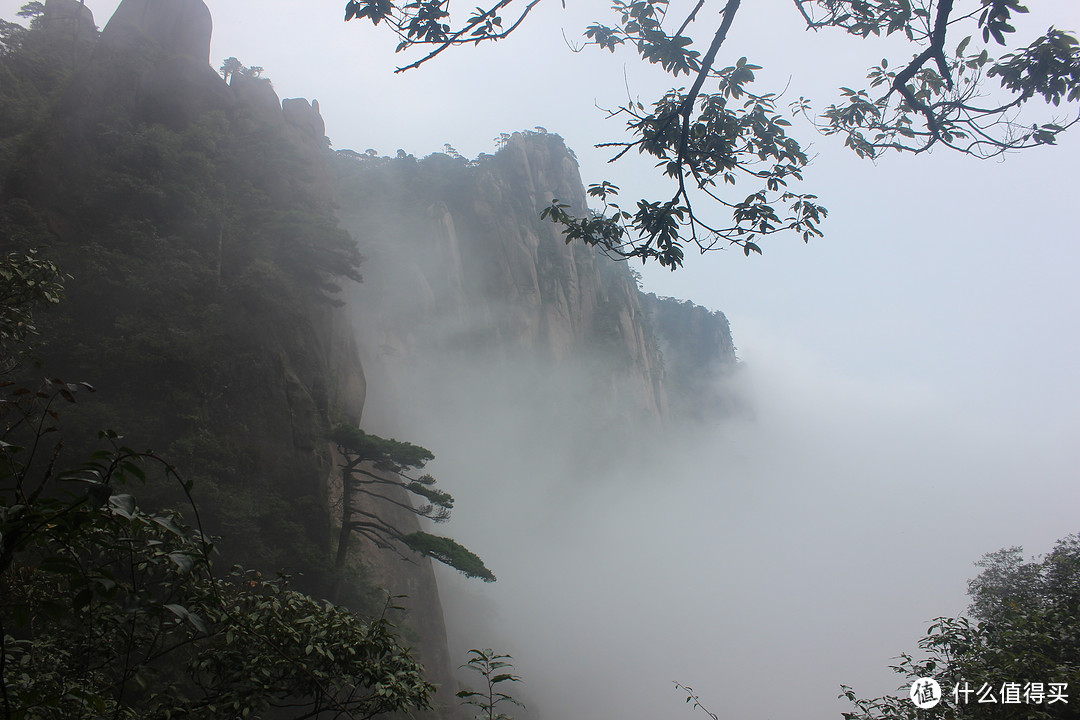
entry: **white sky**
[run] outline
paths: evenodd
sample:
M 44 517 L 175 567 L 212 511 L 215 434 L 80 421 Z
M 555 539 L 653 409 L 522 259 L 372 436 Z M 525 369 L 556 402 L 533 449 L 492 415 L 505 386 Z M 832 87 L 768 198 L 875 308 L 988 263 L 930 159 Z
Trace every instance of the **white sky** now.
M 1077 325 L 1072 275 L 1078 260 L 1076 217 L 1062 210 L 1074 202 L 1076 184 L 1069 171 L 1080 157 L 1080 142 L 1074 133 L 1057 146 L 986 163 L 936 152 L 931 158 L 889 157 L 874 166 L 797 124 L 794 131 L 820 153 L 802 189 L 817 193 L 830 211 L 825 237 L 804 247 L 795 237 L 767 239 L 764 257 L 744 258 L 738 250 L 690 257 L 681 272 L 646 267 L 646 288 L 725 311 L 734 326 L 736 343 L 745 357 L 753 353 L 748 332 L 774 333 L 847 372 L 869 379 L 923 383 L 992 403 L 1008 399 L 1047 413 L 1080 390 L 1072 369 Z M 216 24 L 210 59 L 216 67 L 227 55 L 265 68 L 280 96 L 318 98 L 333 146 L 391 154 L 401 147 L 420 157 L 449 143 L 467 157 L 493 151 L 497 134 L 541 126 L 562 135 L 580 159 L 585 183 L 611 179 L 622 186 L 627 204 L 645 194 L 668 195 L 647 163 L 635 157 L 612 167 L 604 163 L 610 153 L 590 147 L 599 140 L 617 139 L 621 124 L 593 106 L 614 107 L 630 91 L 648 102 L 667 81 L 661 74 L 640 69 L 630 56 L 590 50 L 574 55 L 565 45 L 589 19 L 603 19 L 603 2 L 543 3 L 520 33 L 497 45 L 463 49 L 401 76 L 391 72 L 403 56 L 393 54 L 394 40 L 358 22 L 341 23 L 343 2 L 328 0 L 304 6 L 282 0 L 208 0 Z M 805 34 L 787 1 L 771 0 L 745 5 L 732 30 L 726 62 L 744 54 L 764 68 L 760 87 L 779 88 L 790 82 L 789 98 L 807 94 L 819 107 L 835 100 L 831 87 L 858 84 L 869 61 L 877 61 L 889 46 L 831 34 Z M 1080 4 L 1058 0 L 1023 27 L 1080 28 Z M 86 0 L 102 27 L 117 0 Z M 0 16 L 12 18 L 20 1 L 0 0 Z M 995 400 L 982 391 L 993 384 Z
M 805 246 L 795 237 L 763 242 L 764 257 L 744 258 L 739 251 L 688 257 L 683 270 L 645 269 L 646 289 L 691 300 L 728 314 L 740 356 L 752 366 L 764 417 L 807 453 L 852 438 L 852 464 L 864 453 L 883 469 L 865 481 L 888 489 L 873 499 L 848 485 L 831 508 L 820 511 L 821 525 L 809 531 L 827 552 L 864 542 L 897 554 L 932 551 L 943 571 L 911 599 L 889 627 L 868 607 L 852 610 L 853 633 L 882 632 L 892 653 L 911 648 L 926 619 L 960 611 L 971 562 L 981 554 L 1011 544 L 1044 553 L 1057 538 L 1078 530 L 1080 419 L 1080 283 L 1080 221 L 1077 214 L 1080 131 L 1060 144 L 986 163 L 937 152 L 926 158 L 886 158 L 874 167 L 797 124 L 794 131 L 821 153 L 804 183 L 831 210 L 824 237 Z M 647 101 L 664 88 L 654 72 L 641 72 L 630 56 L 568 51 L 562 35 L 576 39 L 585 21 L 604 18 L 606 2 L 547 2 L 521 33 L 496 46 L 458 50 L 421 69 L 394 76 L 393 39 L 360 23 L 342 24 L 344 1 L 206 0 L 216 20 L 211 60 L 216 68 L 227 55 L 264 68 L 281 97 L 317 97 L 334 147 L 393 154 L 400 147 L 420 157 L 450 144 L 467 157 L 493 151 L 497 134 L 541 126 L 562 135 L 581 161 L 585 183 L 609 179 L 622 186 L 628 200 L 658 190 L 647 164 L 633 161 L 610 167 L 592 143 L 617 137 L 621 126 L 593 106 L 614 106 L 630 91 Z M 790 81 L 789 98 L 807 95 L 820 107 L 834 100 L 829 88 L 858 85 L 867 65 L 880 59 L 889 44 L 801 32 L 790 2 L 763 0 L 744 4 L 722 63 L 747 54 L 775 90 Z M 1080 30 L 1080 5 L 1073 0 L 1032 3 L 1043 12 L 1020 28 Z M 837 684 L 865 676 L 864 664 L 884 669 L 891 654 L 870 655 L 838 668 L 825 693 L 834 697 Z M 796 524 L 814 500 L 795 492 L 773 509 L 773 521 Z M 732 612 L 784 593 L 801 593 L 779 581 L 762 583 L 763 594 L 726 600 Z M 770 559 L 768 528 L 744 527 L 759 548 L 745 562 Z M 800 550 L 788 548 L 777 575 L 799 581 Z M 900 508 L 888 525 L 869 527 L 875 501 Z M 908 581 L 874 575 L 883 605 Z M 709 699 L 709 675 L 672 677 L 661 668 L 661 680 L 682 679 Z M 117 0 L 85 0 L 103 27 Z M 820 642 L 831 635 L 810 621 L 797 626 Z M 709 613 L 707 599 L 690 597 L 686 614 Z M 0 0 L 0 17 L 12 18 L 20 2 Z M 670 716 L 681 712 L 681 698 L 667 686 Z M 711 541 L 738 543 L 746 538 L 732 529 Z M 838 588 L 819 602 L 844 603 Z M 779 467 L 797 462 L 782 456 L 770 459 Z M 764 639 L 784 653 L 783 637 Z M 714 695 L 714 711 L 732 698 Z M 780 708 L 751 717 L 780 717 Z M 825 717 L 816 705 L 805 717 Z M 715 643 L 738 641 L 718 634 Z

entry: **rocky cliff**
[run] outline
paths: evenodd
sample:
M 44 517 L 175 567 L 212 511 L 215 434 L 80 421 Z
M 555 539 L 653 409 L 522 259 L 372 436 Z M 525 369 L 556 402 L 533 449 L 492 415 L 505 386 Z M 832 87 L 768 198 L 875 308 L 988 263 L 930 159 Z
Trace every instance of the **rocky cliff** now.
M 361 419 L 367 387 L 354 332 L 342 311 L 342 286 L 358 281 L 359 253 L 330 212 L 336 200 L 328 168 L 323 122 L 315 102 L 279 98 L 267 79 L 234 74 L 229 84 L 207 64 L 212 22 L 202 0 L 124 0 L 98 38 L 92 16 L 78 3 L 50 0 L 48 13 L 23 37 L 3 68 L 34 82 L 2 86 L 0 216 L 1 250 L 48 245 L 50 254 L 70 275 L 66 302 L 44 323 L 40 359 L 53 375 L 93 383 L 97 400 L 65 419 L 70 437 L 91 437 L 101 427 L 116 428 L 134 446 L 155 448 L 192 479 L 207 531 L 221 538 L 224 565 L 236 562 L 271 573 L 285 568 L 299 588 L 323 598 L 330 594 L 364 612 L 379 613 L 384 606 L 375 584 L 409 596 L 410 614 L 404 619 L 432 679 L 452 695 L 454 684 L 438 595 L 430 564 L 369 563 L 338 583 L 332 561 L 333 456 L 325 434 L 334 421 Z M 166 491 L 151 486 L 138 492 L 141 500 L 174 503 Z M 57 51 L 79 40 L 81 62 Z
M 575 367 L 589 376 L 588 401 L 605 407 L 608 415 L 626 422 L 661 423 L 669 414 L 664 365 L 655 322 L 631 271 L 581 244 L 566 244 L 559 227 L 538 217 L 553 198 L 569 203 L 575 212 L 585 212 L 585 194 L 574 158 L 556 134 L 514 133 L 499 153 L 472 161 L 439 154 L 420 160 L 407 156 L 389 160 L 339 152 L 335 163 L 343 224 L 357 238 L 366 260 L 367 282 L 353 289 L 357 326 L 369 354 L 365 364 L 369 373 L 385 371 L 390 381 L 414 383 L 433 362 L 442 366 L 498 358 L 503 365 L 528 366 L 535 379 Z M 734 362 L 729 341 L 714 348 L 720 363 Z
M 695 305 L 691 302 L 647 293 L 640 296 L 641 305 L 655 334 L 664 363 L 666 384 L 671 411 L 674 416 L 698 422 L 716 421 L 732 409 L 719 383 L 727 375 L 735 370 L 737 362 L 729 324 L 723 313 Z
M 412 419 L 440 404 L 438 417 L 464 417 L 480 392 L 515 398 L 522 413 L 539 413 L 551 425 L 590 408 L 579 434 L 591 453 L 632 428 L 660 428 L 672 415 L 711 411 L 693 404 L 713 374 L 735 362 L 725 319 L 716 313 L 643 295 L 628 269 L 562 237 L 558 227 L 538 217 L 554 197 L 585 213 L 585 196 L 573 155 L 555 134 L 514 133 L 499 153 L 472 161 L 450 156 L 379 158 L 329 151 L 316 101 L 280 99 L 267 79 L 235 74 L 228 83 L 207 64 L 212 21 L 202 0 L 123 0 L 99 38 L 90 11 L 74 0 L 48 0 L 40 25 L 6 59 L 5 70 L 19 77 L 19 62 L 35 68 L 28 81 L 0 86 L 0 227 L 4 250 L 44 246 L 71 276 L 66 303 L 44 325 L 41 359 L 52 374 L 97 385 L 97 400 L 74 419 L 89 431 L 115 426 L 136 445 L 159 449 L 194 481 L 211 530 L 239 549 L 227 558 L 271 571 L 287 566 L 303 589 L 321 594 L 334 585 L 330 563 L 334 513 L 333 456 L 324 433 L 341 418 L 424 444 Z M 451 692 L 454 683 L 435 578 L 429 562 L 406 563 L 369 546 L 358 555 L 357 572 L 392 593 L 409 595 L 409 623 L 432 679 Z M 392 519 L 406 531 L 416 527 L 414 517 L 402 510 Z M 368 599 L 358 589 L 342 599 L 362 608 Z M 364 283 L 356 282 L 362 252 Z

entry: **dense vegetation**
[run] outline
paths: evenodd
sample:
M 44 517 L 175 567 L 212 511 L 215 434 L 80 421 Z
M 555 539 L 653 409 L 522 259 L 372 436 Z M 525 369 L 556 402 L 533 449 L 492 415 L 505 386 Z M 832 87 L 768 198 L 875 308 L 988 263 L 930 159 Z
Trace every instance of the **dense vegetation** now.
M 0 671 L 0 711 L 7 720 L 102 717 L 142 719 L 256 717 L 273 708 L 275 717 L 301 719 L 328 712 L 337 717 L 369 718 L 378 713 L 428 707 L 433 688 L 385 615 L 369 619 L 288 588 L 287 580 L 237 568 L 222 574 L 210 562 L 215 546 L 200 527 L 188 527 L 176 510 L 146 511 L 132 493 L 142 483 L 171 483 L 185 494 L 189 514 L 198 523 L 198 506 L 192 502 L 192 485 L 160 457 L 123 446 L 115 432 L 101 433 L 102 448 L 75 466 L 61 460 L 64 442 L 59 409 L 90 387 L 50 380 L 39 390 L 17 389 L 0 401 Z
M 153 58 L 102 54 L 95 62 L 76 64 L 66 50 L 70 38 L 42 29 L 36 21 L 26 30 L 6 24 L 0 61 L 0 139 L 0 243 L 4 252 L 34 248 L 68 273 L 67 300 L 58 311 L 41 317 L 38 360 L 52 375 L 92 383 L 101 392 L 68 420 L 74 437 L 115 426 L 134 447 L 153 447 L 187 470 L 207 508 L 207 530 L 230 537 L 230 559 L 272 571 L 280 567 L 304 568 L 299 584 L 312 590 L 328 583 L 330 533 L 323 488 L 329 462 L 320 436 L 343 408 L 330 407 L 333 380 L 328 329 L 339 283 L 359 279 L 360 256 L 352 240 L 337 225 L 328 202 L 309 187 L 315 153 L 283 126 L 265 122 L 244 103 L 204 114 L 197 121 L 169 126 L 146 119 L 154 112 L 138 102 L 124 80 Z M 89 450 L 71 439 L 73 453 Z
M 856 708 L 844 714 L 846 720 L 914 720 L 918 718 L 972 718 L 978 720 L 1047 720 L 1076 716 L 1076 695 L 1080 680 L 1080 534 L 1060 539 L 1045 557 L 1027 560 L 1019 546 L 988 554 L 977 564 L 983 571 L 968 584 L 972 602 L 967 616 L 935 619 L 919 644 L 921 654 L 902 653 L 893 669 L 904 679 L 901 696 L 860 699 L 852 688 L 844 686 L 844 695 Z M 940 686 L 936 704 L 920 710 L 909 696 L 911 686 L 923 678 L 933 678 Z
M 249 97 L 270 90 L 265 80 L 243 76 L 218 108 L 163 124 L 153 93 L 137 92 L 130 82 L 162 60 L 148 47 L 135 54 L 81 52 L 95 37 L 75 37 L 42 24 L 40 3 L 25 8 L 32 26 L 0 25 L 0 192 L 0 367 L 5 395 L 0 401 L 0 706 L 4 718 L 87 717 L 191 718 L 246 717 L 311 717 L 325 711 L 342 718 L 429 707 L 434 688 L 392 624 L 402 616 L 353 564 L 334 569 L 326 481 L 330 468 L 328 432 L 333 421 L 355 421 L 355 407 L 337 406 L 334 382 L 350 370 L 347 352 L 337 352 L 333 329 L 341 284 L 359 280 L 360 256 L 352 239 L 337 226 L 328 195 L 318 185 L 324 144 L 266 116 Z M 343 606 L 315 600 L 333 593 Z

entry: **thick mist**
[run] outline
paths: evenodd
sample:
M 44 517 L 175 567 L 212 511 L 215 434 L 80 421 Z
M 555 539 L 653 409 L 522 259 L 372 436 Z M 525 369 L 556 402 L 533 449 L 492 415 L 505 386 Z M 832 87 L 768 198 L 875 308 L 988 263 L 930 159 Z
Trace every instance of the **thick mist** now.
M 913 651 L 931 618 L 964 611 L 966 584 L 980 555 L 1015 543 L 1039 553 L 1074 528 L 1069 509 L 1080 497 L 1067 472 L 1077 459 L 1059 440 L 1036 427 L 994 427 L 918 387 L 879 386 L 846 378 L 764 331 L 734 327 L 744 363 L 720 383 L 741 410 L 710 425 L 682 426 L 673 418 L 662 430 L 631 416 L 616 424 L 596 405 L 580 401 L 597 367 L 546 366 L 472 357 L 458 364 L 445 357 L 427 364 L 427 373 L 393 382 L 393 363 L 369 363 L 369 405 L 364 424 L 373 431 L 404 434 L 436 452 L 433 473 L 458 502 L 447 532 L 481 555 L 500 580 L 485 587 L 446 571 L 439 574 L 453 657 L 460 663 L 471 646 L 512 653 L 525 684 L 516 690 L 532 718 L 596 720 L 694 716 L 673 680 L 693 687 L 709 708 L 727 718 L 834 718 L 850 707 L 836 699 L 842 682 L 867 697 L 893 692 L 899 683 L 887 667 L 900 651 Z M 377 399 L 389 387 L 397 397 Z
M 961 403 L 938 387 L 878 381 L 839 368 L 792 339 L 823 332 L 813 315 L 782 309 L 776 299 L 829 316 L 840 306 L 864 305 L 863 325 L 842 328 L 850 359 L 865 366 L 881 355 L 872 340 L 907 330 L 930 362 L 943 363 L 937 340 L 963 338 L 972 317 L 988 323 L 985 358 L 1004 344 L 1024 348 L 1014 372 L 1040 374 L 1041 354 L 1063 367 L 1072 361 L 1049 342 L 1075 335 L 1074 297 L 1046 289 L 1073 286 L 1074 255 L 1064 254 L 1034 220 L 1060 215 L 1061 199 L 1044 210 L 1018 199 L 1007 245 L 996 245 L 981 221 L 997 226 L 1005 187 L 1014 198 L 1036 178 L 1060 193 L 1069 166 L 1022 175 L 1010 168 L 938 171 L 940 186 L 903 177 L 877 186 L 844 169 L 827 204 L 850 203 L 846 233 L 868 249 L 866 258 L 830 238 L 797 257 L 800 276 L 822 276 L 838 297 L 831 306 L 799 285 L 750 278 L 767 298 L 745 292 L 744 304 L 788 315 L 797 333 L 733 319 L 742 365 L 716 383 L 731 412 L 706 423 L 655 417 L 624 389 L 609 359 L 589 352 L 555 360 L 524 349 L 472 348 L 473 339 L 512 322 L 510 309 L 498 300 L 440 308 L 440 298 L 461 288 L 426 287 L 426 278 L 449 277 L 454 254 L 423 241 L 406 248 L 407 228 L 394 246 L 364 247 L 366 281 L 349 307 L 359 331 L 367 388 L 363 429 L 424 445 L 437 456 L 428 469 L 457 500 L 451 524 L 437 528 L 479 553 L 500 580 L 488 586 L 437 567 L 453 660 L 460 664 L 472 646 L 513 654 L 529 720 L 644 720 L 698 717 L 672 682 L 692 686 L 713 713 L 741 720 L 838 718 L 849 705 L 836 699 L 842 682 L 865 697 L 894 692 L 899 681 L 887 668 L 897 653 L 913 650 L 932 618 L 964 611 L 966 584 L 981 554 L 1017 544 L 1036 554 L 1077 528 L 1075 509 L 1080 505 L 1075 417 L 1001 416 Z M 596 87 L 597 67 L 482 60 L 512 77 L 485 76 L 484 98 L 461 90 L 465 70 L 419 80 L 366 78 L 354 98 L 341 98 L 341 75 L 324 69 L 372 62 L 353 28 L 340 28 L 340 7 L 311 31 L 289 30 L 322 44 L 281 43 L 282 30 L 255 32 L 253 24 L 275 16 L 295 24 L 307 17 L 223 5 L 218 25 L 249 45 L 223 42 L 212 66 L 231 54 L 268 68 L 284 95 L 317 93 L 339 118 L 340 146 L 437 147 L 450 138 L 468 154 L 490 149 L 491 134 L 541 123 L 565 132 L 583 156 L 611 131 L 573 120 L 565 103 L 532 90 L 556 77 Z M 1026 393 L 1030 383 L 1003 386 L 967 352 L 948 359 L 988 396 Z M 854 287 L 876 290 L 895 277 L 915 279 L 886 304 L 911 326 L 901 328 Z M 978 266 L 1004 247 L 1010 252 L 985 299 L 971 291 Z M 346 61 L 328 60 L 330 32 L 345 32 Z M 926 254 L 879 256 L 880 248 L 931 245 Z M 913 215 L 921 222 L 900 241 L 874 236 L 907 224 Z M 945 199 L 939 213 L 928 212 L 925 196 Z M 942 230 L 944 216 L 959 216 L 960 229 Z M 622 67 L 616 67 L 614 93 L 623 93 Z M 499 116 L 503 109 L 529 115 L 526 121 Z M 10 17 L 18 3 L 1 2 Z M 511 98 L 509 87 L 531 89 Z

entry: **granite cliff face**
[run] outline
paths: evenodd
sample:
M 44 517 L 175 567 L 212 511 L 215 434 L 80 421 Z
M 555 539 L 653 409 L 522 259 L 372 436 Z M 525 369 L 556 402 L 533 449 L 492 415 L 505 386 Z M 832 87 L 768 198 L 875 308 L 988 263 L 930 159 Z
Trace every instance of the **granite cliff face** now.
M 658 324 L 669 316 L 655 314 L 626 264 L 616 263 L 581 244 L 566 244 L 559 227 L 538 217 L 554 197 L 584 213 L 585 196 L 575 159 L 558 136 L 544 133 L 515 133 L 498 154 L 471 161 L 437 154 L 419 161 L 410 156 L 380 159 L 343 152 L 336 157 L 338 191 L 342 196 L 341 217 L 366 256 L 366 283 L 354 289 L 357 325 L 368 353 L 364 362 L 369 374 L 383 372 L 388 383 L 413 384 L 430 366 L 497 359 L 505 366 L 529 366 L 529 373 L 539 377 L 573 367 L 589 376 L 588 401 L 603 407 L 610 419 L 632 424 L 663 423 L 669 416 L 669 401 Z M 729 338 L 714 345 L 716 356 L 694 373 L 711 373 L 712 364 L 734 365 L 734 355 Z
M 132 428 L 133 442 L 159 448 L 195 479 L 215 532 L 250 543 L 249 559 L 270 571 L 288 565 L 314 587 L 325 581 L 334 522 L 334 458 L 324 433 L 339 418 L 417 442 L 409 416 L 439 402 L 450 416 L 462 416 L 473 390 L 518 398 L 522 412 L 546 412 L 553 423 L 585 406 L 593 413 L 584 437 L 662 426 L 671 416 L 713 411 L 694 404 L 715 374 L 735 363 L 724 316 L 641 293 L 631 272 L 580 244 L 566 245 L 558 227 L 538 216 L 554 197 L 583 214 L 587 205 L 575 159 L 556 135 L 514 133 L 499 153 L 472 161 L 449 156 L 382 158 L 329 152 L 317 101 L 280 99 L 268 80 L 234 74 L 229 84 L 208 65 L 211 17 L 202 0 L 124 0 L 99 37 L 89 10 L 74 0 L 47 0 L 42 29 L 73 54 L 53 54 L 56 83 L 41 90 L 51 109 L 8 113 L 20 131 L 0 138 L 0 224 L 55 249 L 58 262 L 75 276 L 42 357 L 57 375 L 94 382 L 107 404 L 87 421 Z M 435 577 L 429 562 L 403 563 L 395 556 L 361 544 L 360 561 L 369 577 L 394 594 L 406 594 L 421 657 L 449 707 L 455 683 Z M 365 255 L 363 284 L 350 281 L 356 249 L 341 223 Z M 381 507 L 404 532 L 417 528 L 414 515 Z
M 92 45 L 97 35 L 97 31 L 92 12 L 83 4 L 75 0 L 46 0 L 43 8 L 44 12 L 42 20 L 44 32 L 60 36 L 62 43 L 76 46 L 78 53 L 77 58 L 85 56 L 82 51 Z
M 209 10 L 201 0 L 123 0 L 107 24 L 102 35 L 103 44 L 111 48 L 125 48 L 130 52 L 138 52 L 140 47 L 149 44 L 167 57 L 184 58 L 208 67 L 212 29 L 212 18 Z
M 176 128 L 183 128 L 206 113 L 215 110 L 229 110 L 234 102 L 223 81 L 208 63 L 212 26 L 210 12 L 201 0 L 123 0 L 103 30 L 94 58 L 98 71 L 88 90 L 93 93 L 105 90 L 122 102 L 136 105 L 139 119 Z
M 641 305 L 655 334 L 664 360 L 666 387 L 672 414 L 695 422 L 708 422 L 723 416 L 733 409 L 718 382 L 736 369 L 737 362 L 729 324 L 723 313 L 668 297 L 661 297 L 648 293 L 640 296 Z
M 439 153 L 420 160 L 403 153 L 392 159 L 339 151 L 332 164 L 341 205 L 338 214 L 366 257 L 364 283 L 350 287 L 348 314 L 355 328 L 369 389 L 362 425 L 380 434 L 413 438 L 440 453 L 448 449 L 455 483 L 503 486 L 486 492 L 484 510 L 507 517 L 531 510 L 498 500 L 571 503 L 583 486 L 610 473 L 610 453 L 624 456 L 617 466 L 631 473 L 639 444 L 633 438 L 656 438 L 684 424 L 715 421 L 729 408 L 717 381 L 737 364 L 725 316 L 688 303 L 641 293 L 632 270 L 581 244 L 566 244 L 559 227 L 538 216 L 555 197 L 583 214 L 586 200 L 575 159 L 557 135 L 517 132 L 496 155 L 470 160 Z M 392 558 L 368 552 L 386 586 L 410 592 L 409 577 Z M 458 598 L 454 618 L 484 637 L 489 629 L 476 627 Z M 543 489 L 520 488 L 533 481 Z
M 4 125 L 2 174 L 0 220 L 5 252 L 15 241 L 50 245 L 52 257 L 70 274 L 66 301 L 52 319 L 40 352 L 51 373 L 93 382 L 100 400 L 66 428 L 74 435 L 104 427 L 118 427 L 135 446 L 153 447 L 181 467 L 194 484 L 207 531 L 222 538 L 225 565 L 236 562 L 271 573 L 287 567 L 299 588 L 324 598 L 335 587 L 332 542 L 333 455 L 325 436 L 332 423 L 361 417 L 368 388 L 354 332 L 340 309 L 339 286 L 350 282 L 360 255 L 331 212 L 335 197 L 327 163 L 327 145 L 317 103 L 295 98 L 280 102 L 269 80 L 235 75 L 229 84 L 208 65 L 211 19 L 201 0 L 124 0 L 100 36 L 82 5 L 51 0 L 47 23 L 25 40 L 51 61 L 49 82 L 37 89 L 43 101 Z M 429 562 L 402 566 L 375 558 L 367 574 L 410 598 L 407 622 L 431 680 L 453 695 L 454 685 L 435 580 Z M 340 589 L 339 599 L 369 612 L 378 612 L 359 586 Z M 88 43 L 81 61 L 55 53 L 81 32 Z

